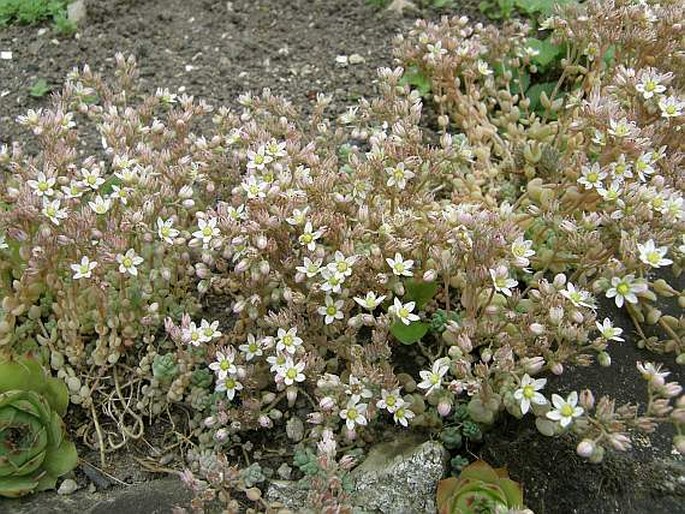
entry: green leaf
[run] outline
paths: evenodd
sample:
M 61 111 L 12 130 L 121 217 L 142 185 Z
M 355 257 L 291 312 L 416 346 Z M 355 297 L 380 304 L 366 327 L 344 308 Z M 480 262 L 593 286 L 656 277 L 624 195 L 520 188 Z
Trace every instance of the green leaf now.
M 530 16 L 536 14 L 551 15 L 554 11 L 554 7 L 558 5 L 567 5 L 575 2 L 578 0 L 515 0 L 516 8 L 522 12 Z
M 29 95 L 35 98 L 40 98 L 46 95 L 51 89 L 46 80 L 44 79 L 38 79 L 32 86 L 29 91 Z
M 414 280 L 410 280 L 405 283 L 406 295 L 412 301 L 416 302 L 417 309 L 421 309 L 424 305 L 434 297 L 438 288 L 438 284 L 435 282 L 421 282 Z
M 554 61 L 558 59 L 562 52 L 562 46 L 551 43 L 549 39 L 544 40 L 540 40 L 536 38 L 528 38 L 527 42 L 527 46 L 539 52 L 538 55 L 532 57 L 531 60 L 540 67 L 544 68 Z
M 542 113 L 544 112 L 544 108 L 542 108 L 540 101 L 540 96 L 543 91 L 547 94 L 548 98 L 553 91 L 556 85 L 556 82 L 546 82 L 544 83 L 535 84 L 527 90 L 526 95 L 530 100 L 530 110 L 537 112 Z
M 414 322 L 406 325 L 401 322 L 395 322 L 390 328 L 391 333 L 403 344 L 410 345 L 417 342 L 428 332 L 429 324 L 422 322 Z
M 406 68 L 405 72 L 400 80 L 400 84 L 409 85 L 417 89 L 422 96 L 427 96 L 431 90 L 431 84 L 429 78 L 421 72 L 421 71 L 417 66 L 413 65 Z

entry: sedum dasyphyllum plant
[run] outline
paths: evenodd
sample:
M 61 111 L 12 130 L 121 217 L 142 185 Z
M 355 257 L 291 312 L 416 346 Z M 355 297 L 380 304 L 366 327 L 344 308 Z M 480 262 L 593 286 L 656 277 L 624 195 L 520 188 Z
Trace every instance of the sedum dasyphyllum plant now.
M 103 453 L 142 436 L 146 423 L 179 403 L 192 408 L 191 427 L 201 447 L 223 451 L 240 442 L 242 432 L 285 425 L 292 441 L 364 445 L 386 424 L 437 430 L 461 420 L 487 428 L 505 413 L 536 416 L 538 428 L 549 436 L 571 431 L 581 440 L 577 453 L 599 462 L 606 447 L 627 449 L 630 429 L 653 430 L 658 422 L 676 425 L 676 446 L 682 451 L 685 407 L 680 386 L 656 363 L 638 363 L 650 394 L 646 409 L 615 404 L 586 390 L 548 397 L 546 373 L 562 374 L 565 365 L 610 364 L 610 346 L 621 339 L 621 329 L 597 315 L 597 297 L 606 297 L 629 313 L 645 347 L 684 358 L 685 317 L 665 316 L 654 307 L 658 298 L 677 297 L 681 308 L 685 295 L 653 272 L 664 267 L 679 275 L 685 258 L 682 156 L 682 40 L 682 7 L 675 3 L 594 2 L 548 19 L 542 26 L 568 48 L 563 71 L 550 93 L 538 92 L 536 108 L 519 71 L 530 64 L 527 26 L 512 22 L 497 30 L 452 17 L 437 24 L 421 22 L 395 45 L 402 66 L 418 68 L 430 81 L 439 134 L 422 129 L 423 98 L 403 82 L 404 67 L 379 70 L 379 95 L 361 101 L 334 121 L 325 114 L 332 98 L 318 95 L 310 120 L 303 120 L 291 104 L 269 93 L 241 95 L 238 109 L 220 108 L 163 90 L 148 96 L 137 91 L 135 63 L 118 55 L 116 80 L 110 84 L 87 68 L 73 73 L 52 108 L 30 113 L 18 120 L 35 134 L 41 151 L 33 153 L 17 142 L 0 151 L 1 344 L 20 349 L 34 338 L 52 353 L 51 365 L 69 386 L 72 401 L 88 411 L 92 423 L 81 435 Z M 200 315 L 200 299 L 210 292 L 228 304 L 228 315 L 212 320 Z M 331 475 L 321 481 L 321 502 L 345 496 Z M 91 156 L 77 152 L 81 136 L 102 142 Z M 245 477 L 234 470 L 237 488 L 262 501 Z M 656 325 L 667 338 L 646 337 L 644 324 Z M 191 473 L 183 477 L 200 490 Z M 197 469 L 217 468 L 197 461 Z

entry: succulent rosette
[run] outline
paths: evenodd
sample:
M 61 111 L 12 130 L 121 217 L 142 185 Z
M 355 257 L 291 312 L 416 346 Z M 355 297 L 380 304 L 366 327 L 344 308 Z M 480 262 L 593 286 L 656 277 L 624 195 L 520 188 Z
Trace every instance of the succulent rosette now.
M 523 508 L 523 494 L 520 485 L 509 478 L 507 471 L 503 468 L 494 469 L 483 461 L 479 460 L 464 468 L 458 478 L 452 477 L 440 481 L 438 485 L 437 498 L 438 514 L 453 514 L 502 513 Z
M 15 497 L 54 488 L 58 478 L 72 470 L 78 462 L 77 452 L 73 443 L 67 439 L 62 419 L 68 404 L 68 392 L 64 383 L 58 379 L 48 376 L 37 359 L 26 357 L 0 358 L 0 496 Z

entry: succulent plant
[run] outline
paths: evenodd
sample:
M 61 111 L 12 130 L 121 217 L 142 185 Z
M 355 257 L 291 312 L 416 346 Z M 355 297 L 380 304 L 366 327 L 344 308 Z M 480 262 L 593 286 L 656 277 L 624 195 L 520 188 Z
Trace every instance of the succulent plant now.
M 439 481 L 437 495 L 438 514 L 470 514 L 507 512 L 512 509 L 523 508 L 523 495 L 520 485 L 509 478 L 507 471 L 503 468 L 494 469 L 484 461 L 478 460 L 463 469 L 458 478 L 452 477 Z
M 39 362 L 31 356 L 0 358 L 0 496 L 17 497 L 30 493 L 54 488 L 58 477 L 67 473 L 76 466 L 78 459 L 75 445 L 67 439 L 62 420 L 68 404 L 68 393 L 66 385 L 58 379 L 48 376 Z

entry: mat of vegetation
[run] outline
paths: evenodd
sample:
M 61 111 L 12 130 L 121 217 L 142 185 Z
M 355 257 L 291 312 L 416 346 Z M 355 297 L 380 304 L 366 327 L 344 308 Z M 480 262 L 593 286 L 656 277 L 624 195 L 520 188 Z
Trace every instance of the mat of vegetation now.
M 287 98 L 303 113 L 315 112 L 318 93 L 334 95 L 329 110 L 340 114 L 361 98 L 372 98 L 378 89 L 377 67 L 398 65 L 392 54 L 392 37 L 413 27 L 416 16 L 436 20 L 443 14 L 471 16 L 473 25 L 484 18 L 476 2 L 453 2 L 443 7 L 394 12 L 362 0 L 235 0 L 231 2 L 207 0 L 103 0 L 87 2 L 87 15 L 74 35 L 67 36 L 55 24 L 0 26 L 0 51 L 11 52 L 11 59 L 0 60 L 0 144 L 29 137 L 30 127 L 13 122 L 29 110 L 48 106 L 50 93 L 59 90 L 71 68 L 88 65 L 95 71 L 112 74 L 115 68 L 115 52 L 137 56 L 142 90 L 153 94 L 158 88 L 193 95 L 213 105 L 237 106 L 237 96 L 247 91 L 260 93 L 264 87 Z M 608 452 L 601 464 L 592 464 L 576 455 L 576 442 L 567 436 L 543 437 L 532 422 L 511 418 L 466 448 L 493 465 L 506 466 L 512 479 L 522 483 L 527 506 L 537 513 L 685 513 L 685 462 L 672 448 L 672 428 L 659 428 L 653 437 L 623 453 Z M 150 428 L 144 437 L 129 443 L 128 449 L 109 455 L 103 467 L 95 443 L 86 448 L 75 436 L 81 459 L 75 478 L 82 489 L 67 500 L 57 498 L 50 492 L 1 505 L 20 512 L 49 512 L 85 510 L 105 500 L 105 490 L 148 481 L 167 472 L 177 472 L 183 464 L 174 451 L 174 437 L 187 420 L 181 408 Z M 563 395 L 586 388 L 615 399 L 617 404 L 644 403 L 644 384 L 636 378 L 635 361 L 654 361 L 654 354 L 637 346 L 642 337 L 636 333 L 631 319 L 608 298 L 600 299 L 596 319 L 611 318 L 626 340 L 611 347 L 611 367 L 567 366 L 563 375 L 550 375 L 546 387 Z M 217 320 L 224 331 L 232 329 L 231 299 L 220 295 L 204 294 L 195 318 Z M 413 345 L 394 356 L 397 369 L 416 375 L 433 364 Z M 288 455 L 289 438 L 270 439 L 262 433 L 252 432 L 243 437 L 246 443 L 266 452 L 280 448 Z M 439 133 L 439 108 L 428 104 L 421 122 L 429 134 Z M 659 358 L 672 373 L 669 380 L 685 383 L 682 367 L 669 355 Z M 661 297 L 654 307 L 677 318 L 682 312 L 676 302 Z M 85 138 L 79 150 L 85 155 L 102 153 L 99 140 Z M 685 288 L 683 277 L 663 275 L 676 290 Z M 375 436 L 380 440 L 395 437 L 394 427 Z M 69 422 L 70 431 L 79 436 L 78 423 Z M 75 413 L 73 419 L 86 423 L 86 415 Z M 663 337 L 663 332 L 654 327 L 653 333 Z

